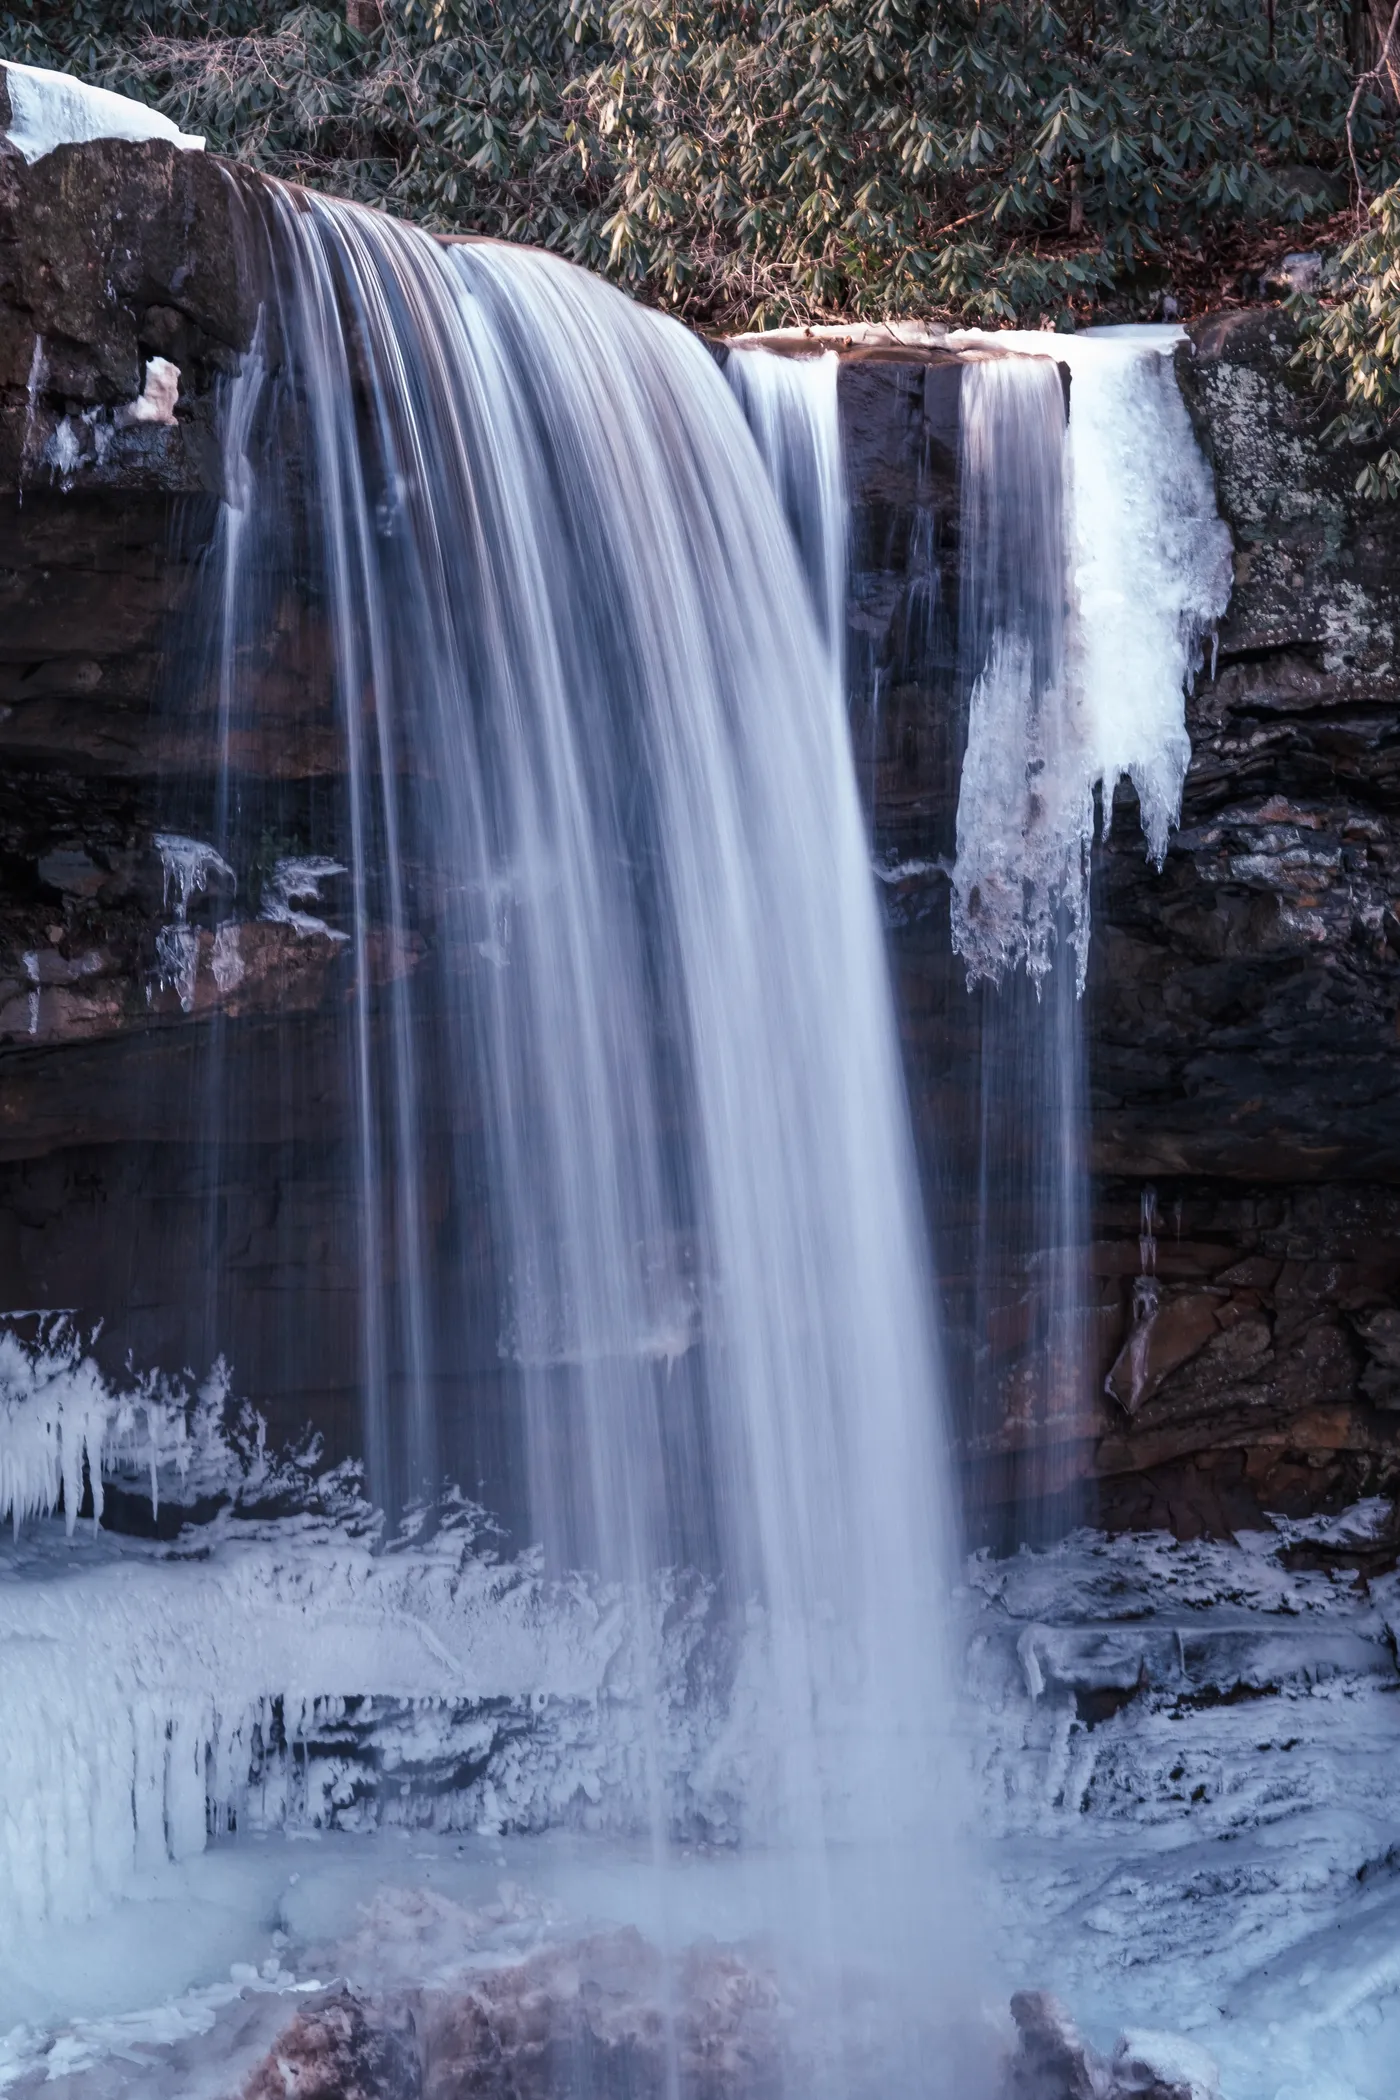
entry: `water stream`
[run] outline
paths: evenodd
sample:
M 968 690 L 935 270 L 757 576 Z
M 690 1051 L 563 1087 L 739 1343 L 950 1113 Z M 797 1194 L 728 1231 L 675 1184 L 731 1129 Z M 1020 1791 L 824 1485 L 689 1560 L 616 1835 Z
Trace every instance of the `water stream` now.
M 480 1858 L 433 1865 L 476 1889 L 503 1828 L 607 1832 L 631 1850 L 567 1866 L 570 1889 L 633 1888 L 649 1938 L 672 1953 L 708 1930 L 800 1967 L 808 2019 L 791 2100 L 975 2093 L 957 2030 L 978 2027 L 982 1963 L 949 1603 L 958 1545 L 933 1267 L 846 701 L 848 528 L 836 355 L 778 357 L 751 343 L 726 355 L 557 258 L 494 243 L 440 244 L 375 212 L 269 185 L 244 258 L 266 289 L 257 342 L 223 395 L 226 501 L 187 679 L 206 694 L 219 757 L 212 791 L 158 836 L 166 887 L 157 990 L 211 1019 L 190 1079 L 190 1120 L 208 1139 L 206 1348 L 247 1360 L 230 1311 L 234 1265 L 298 1248 L 299 1214 L 270 1189 L 257 1246 L 230 1248 L 227 1190 L 285 1157 L 288 1189 L 317 1177 L 336 1193 L 283 1317 L 257 1343 L 289 1391 L 353 1384 L 370 1498 L 418 1543 L 385 1553 L 328 1517 L 301 1562 L 275 1527 L 222 1541 L 208 1653 L 236 1687 L 103 1689 L 78 1730 L 113 1802 L 127 1799 L 107 1744 L 126 1726 L 149 1783 L 117 1837 L 33 1841 L 61 1854 L 33 1914 L 82 1920 L 85 1876 L 199 1853 L 207 1827 L 294 1825 L 295 1708 L 308 1730 L 325 1720 L 307 1628 L 325 1622 L 328 1671 L 381 1640 L 393 1755 L 427 1712 L 490 1743 L 469 1780 Z M 970 1412 L 998 1445 L 1023 1514 L 1062 1492 L 1094 1401 L 1083 1031 L 1093 837 L 1126 777 L 1160 858 L 1185 778 L 1184 688 L 1225 595 L 1225 541 L 1163 344 L 1147 340 L 962 337 L 956 620 L 930 577 L 916 626 L 957 640 L 939 735 L 959 745 L 955 850 L 946 869 L 951 940 L 972 1006 Z M 57 1402 L 9 1490 L 18 1523 L 136 1431 L 76 1355 L 58 1367 L 86 1442 L 60 1450 Z M 108 1587 L 139 1675 L 141 1598 L 160 1598 L 177 1654 L 201 1640 L 199 1596 L 161 1560 L 136 1558 Z M 36 1646 L 26 1784 L 57 1831 L 67 1810 L 42 1784 L 43 1746 L 69 1691 Z M 334 1299 L 344 1364 L 332 1374 L 300 1330 L 312 1292 Z M 453 1527 L 461 1490 L 486 1507 L 505 1573 Z M 237 1058 L 227 1055 L 244 982 L 277 991 Z M 153 1397 L 142 1418 L 154 1484 L 166 1421 Z M 263 1639 L 286 1642 L 276 1692 L 261 1679 Z
M 697 338 L 552 257 L 490 244 L 450 246 L 340 203 L 276 192 L 265 230 L 274 413 L 229 416 L 256 515 L 296 506 L 333 672 L 344 781 L 261 878 L 263 922 L 344 870 L 338 917 L 306 916 L 308 940 L 340 938 L 347 981 L 341 1056 L 352 1146 L 370 1488 L 394 1510 L 465 1474 L 461 1428 L 475 1369 L 489 1355 L 517 1465 L 473 1485 L 547 1562 L 641 1595 L 688 1570 L 714 1619 L 706 1663 L 731 1714 L 685 1807 L 783 1862 L 773 1925 L 843 1960 L 855 1915 L 912 1978 L 967 1936 L 953 1827 L 958 1811 L 944 1606 L 954 1550 L 927 1257 L 891 1000 L 842 693 L 844 525 L 833 357 L 796 366 L 750 351 L 725 374 Z M 664 1859 L 680 1816 L 659 1737 L 638 1765 L 634 1817 Z M 223 854 L 246 870 L 268 821 L 222 789 Z M 235 722 L 252 639 L 224 618 L 220 711 Z M 226 531 L 222 607 L 260 602 L 236 573 L 256 536 Z M 669 1726 L 658 1659 L 655 1669 L 655 1730 Z
M 1090 1231 L 1088 1082 L 1082 1002 L 1090 958 L 1092 845 L 1111 824 L 1118 782 L 1131 781 L 1147 853 L 1160 863 L 1179 810 L 1189 753 L 1184 696 L 1201 663 L 1202 638 L 1224 613 L 1230 582 L 1230 544 L 1170 361 L 1182 332 L 1141 327 L 1064 338 L 1010 331 L 949 337 L 969 354 L 961 390 L 959 694 L 968 726 L 959 782 L 950 911 L 952 946 L 966 963 L 978 1064 L 963 1081 L 977 1174 L 969 1378 L 964 1414 L 971 1440 L 1000 1459 L 1001 1539 L 1054 1535 L 1085 1514 L 1081 1480 L 1097 1429 L 1096 1389 L 1102 1378 Z

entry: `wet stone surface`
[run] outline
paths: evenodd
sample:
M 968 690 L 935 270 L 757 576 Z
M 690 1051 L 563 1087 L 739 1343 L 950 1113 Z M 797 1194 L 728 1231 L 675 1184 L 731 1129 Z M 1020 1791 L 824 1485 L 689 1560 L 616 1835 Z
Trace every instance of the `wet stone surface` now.
M 293 545 L 262 580 L 269 613 L 251 714 L 228 726 L 237 790 L 276 813 L 257 863 L 235 869 L 236 897 L 197 894 L 177 927 L 155 837 L 212 824 L 220 743 L 208 645 L 189 625 L 219 519 L 216 394 L 252 341 L 257 292 L 236 267 L 238 220 L 251 192 L 208 156 L 113 143 L 0 162 L 0 1236 L 14 1303 L 74 1307 L 113 1360 L 205 1362 L 237 1332 L 240 1383 L 267 1407 L 274 1437 L 315 1421 L 336 1456 L 356 1447 L 353 1262 L 344 1227 L 355 1169 L 345 1142 L 346 893 L 329 883 L 313 929 L 266 910 L 274 860 L 308 851 L 343 771 L 313 593 Z M 1389 1484 L 1400 1465 L 1400 754 L 1393 642 L 1400 616 L 1400 518 L 1354 495 L 1357 460 L 1322 443 L 1327 413 L 1292 367 L 1288 319 L 1277 306 L 1200 322 L 1177 364 L 1235 544 L 1234 601 L 1187 710 L 1193 751 L 1181 827 L 1159 872 L 1146 862 L 1127 793 L 1096 856 L 1089 983 L 1092 1375 L 1059 1426 L 1053 1474 L 1106 1520 L 1219 1531 L 1269 1508 L 1330 1507 Z M 953 1364 L 969 1345 L 973 1230 L 967 1076 L 979 1058 L 979 1017 L 948 939 L 948 874 L 964 724 L 957 695 L 959 363 L 933 337 L 915 344 L 853 342 L 844 354 L 841 399 L 853 509 L 849 636 L 854 751 L 868 803 Z M 994 1508 L 1016 1478 L 1017 1388 L 1030 1343 L 1020 1280 L 1009 1276 L 990 1349 L 1006 1415 L 963 1449 L 973 1501 Z M 1141 1390 L 1118 1369 L 1129 1334 L 1143 1184 L 1164 1218 L 1160 1303 Z M 152 357 L 179 368 L 173 422 L 130 420 Z M 242 1135 L 215 1199 L 208 1105 L 215 1085 Z M 422 947 L 375 933 L 366 960 L 379 982 L 418 969 Z M 468 1193 L 443 1202 L 443 1230 L 464 1243 L 485 1231 Z M 497 1369 L 484 1357 L 465 1369 L 490 1416 Z

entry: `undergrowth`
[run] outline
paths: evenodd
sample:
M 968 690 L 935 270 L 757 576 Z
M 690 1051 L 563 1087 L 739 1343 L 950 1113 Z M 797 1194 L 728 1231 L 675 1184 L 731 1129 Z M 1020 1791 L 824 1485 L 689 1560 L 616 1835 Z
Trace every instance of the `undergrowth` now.
M 726 328 L 913 313 L 988 322 L 1150 317 L 1250 297 L 1263 264 L 1326 235 L 1360 190 L 1378 198 L 1305 321 L 1305 356 L 1338 401 L 1334 434 L 1370 448 L 1361 481 L 1376 495 L 1400 492 L 1400 196 L 1390 44 L 1368 0 L 984 0 L 387 0 L 364 34 L 336 7 L 238 0 L 17 0 L 0 15 L 0 54 L 53 65 L 152 102 L 221 151 L 275 175 L 386 207 L 440 231 L 479 231 L 550 246 L 696 322 Z M 1360 72 L 1358 24 L 1381 55 Z

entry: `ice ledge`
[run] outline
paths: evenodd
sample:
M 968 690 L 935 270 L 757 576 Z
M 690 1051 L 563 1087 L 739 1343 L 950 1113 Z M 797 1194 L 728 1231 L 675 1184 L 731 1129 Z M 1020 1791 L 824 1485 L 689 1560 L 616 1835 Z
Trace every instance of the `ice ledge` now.
M 139 102 L 56 71 L 6 61 L 2 63 L 11 107 L 6 139 L 31 165 L 63 144 L 80 144 L 102 139 L 133 141 L 163 140 L 183 150 L 203 151 L 204 137 L 182 133 L 171 119 Z

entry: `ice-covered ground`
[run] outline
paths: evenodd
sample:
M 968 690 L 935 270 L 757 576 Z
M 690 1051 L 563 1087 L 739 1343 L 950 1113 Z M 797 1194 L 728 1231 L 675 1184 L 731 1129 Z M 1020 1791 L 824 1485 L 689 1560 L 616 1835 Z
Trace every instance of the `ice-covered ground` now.
M 1219 2062 L 1225 2100 L 1393 2100 L 1400 2087 L 1400 1690 L 1394 1630 L 1400 1618 L 1400 1577 L 1363 1574 L 1350 1563 L 1384 1564 L 1390 1508 L 1370 1503 L 1337 1523 L 1295 1524 L 1230 1545 L 1084 1536 L 1053 1552 L 973 1565 L 972 1588 L 982 1600 L 970 1651 L 970 1680 L 980 1711 L 977 1751 L 998 1896 L 999 1951 L 1007 1977 L 1054 1987 L 1102 2047 L 1123 2024 L 1167 2028 L 1196 2037 Z
M 506 1824 L 549 1821 L 567 1797 L 598 1807 L 635 1751 L 628 1637 L 598 1597 L 549 1590 L 533 1572 L 479 1564 L 461 1532 L 387 1556 L 328 1519 L 225 1520 L 191 1548 L 115 1539 L 80 1523 L 70 1544 L 57 1518 L 24 1529 L 0 1562 L 0 1841 L 7 1849 L 9 1942 L 0 1959 L 0 2088 L 82 2096 L 224 2093 L 311 1985 L 425 1978 L 452 1964 L 499 1966 L 604 1924 L 634 1924 L 659 1945 L 749 1940 L 765 1913 L 764 1863 L 697 1847 L 675 1873 L 658 1876 L 644 1849 L 602 1828 L 509 1835 Z M 972 1563 L 965 1592 L 969 1715 L 1001 2003 L 1017 1986 L 1053 1987 L 1105 2052 L 1122 2027 L 1167 2029 L 1199 2041 L 1221 2065 L 1224 2100 L 1393 2100 L 1400 2077 L 1400 1698 L 1394 1641 L 1400 1577 L 1375 1573 L 1391 1514 L 1377 1504 L 1332 1527 L 1290 1526 L 1228 1546 L 1082 1535 L 1054 1551 Z M 117 1730 L 128 1801 L 104 1800 L 96 1781 Z M 48 1904 L 49 1922 L 13 1903 L 24 1874 Z M 129 1775 L 145 1771 L 149 1809 L 143 1828 Z M 204 1843 L 205 1797 L 215 1826 L 239 1826 Z

